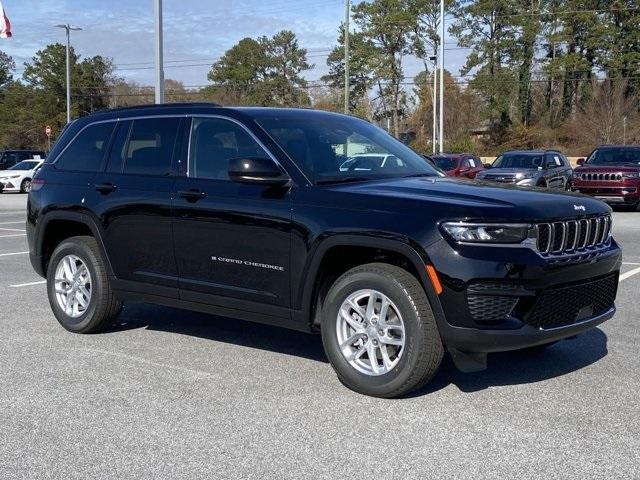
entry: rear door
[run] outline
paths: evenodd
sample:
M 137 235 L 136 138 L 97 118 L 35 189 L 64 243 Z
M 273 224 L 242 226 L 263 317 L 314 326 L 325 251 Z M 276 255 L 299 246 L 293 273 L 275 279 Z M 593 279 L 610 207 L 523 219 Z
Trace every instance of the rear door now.
M 120 289 L 177 297 L 177 269 L 173 252 L 170 190 L 174 182 L 173 165 L 180 150 L 179 133 L 184 120 L 177 117 L 150 117 L 118 122 L 104 170 L 96 176 L 92 186 L 92 201 L 99 216 L 104 232 L 104 242 Z
M 238 157 L 252 157 L 273 158 L 243 124 L 224 117 L 202 117 L 193 119 L 190 133 L 189 158 L 184 175 L 178 178 L 174 187 L 174 242 L 180 280 L 181 298 L 185 300 L 253 311 L 276 316 L 284 316 L 290 304 L 290 283 L 291 201 L 292 191 L 288 188 L 278 188 L 232 182 L 227 173 L 230 159 Z

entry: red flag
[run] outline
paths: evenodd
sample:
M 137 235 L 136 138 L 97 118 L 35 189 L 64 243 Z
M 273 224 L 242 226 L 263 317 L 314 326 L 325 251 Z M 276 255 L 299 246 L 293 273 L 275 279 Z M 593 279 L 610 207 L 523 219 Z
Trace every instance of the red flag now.
M 0 38 L 9 38 L 12 36 L 11 29 L 11 25 L 9 19 L 6 14 L 2 5 L 2 3 L 0 0 Z

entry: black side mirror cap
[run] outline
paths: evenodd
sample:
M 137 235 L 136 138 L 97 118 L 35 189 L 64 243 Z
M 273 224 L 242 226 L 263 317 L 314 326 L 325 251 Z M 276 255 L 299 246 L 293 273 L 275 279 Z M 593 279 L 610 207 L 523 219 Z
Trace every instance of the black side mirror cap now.
M 585 164 L 585 158 L 579 158 L 577 161 L 577 165 L 581 166 Z
M 484 166 L 487 170 L 488 169 L 492 168 L 492 164 L 488 163 L 485 163 Z
M 230 179 L 235 182 L 249 184 L 255 184 L 269 186 L 284 186 L 290 183 L 291 179 L 276 163 L 275 161 L 269 158 L 253 157 L 239 158 L 230 159 L 228 173 Z

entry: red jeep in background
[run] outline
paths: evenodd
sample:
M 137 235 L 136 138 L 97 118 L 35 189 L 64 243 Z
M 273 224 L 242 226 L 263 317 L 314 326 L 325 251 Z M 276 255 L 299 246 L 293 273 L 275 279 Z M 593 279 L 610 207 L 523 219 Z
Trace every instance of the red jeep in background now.
M 608 203 L 613 206 L 625 206 L 635 210 L 640 203 L 640 145 L 629 146 L 625 145 L 609 145 L 596 148 L 587 159 L 578 159 L 578 167 L 574 170 L 573 179 L 573 190 L 599 199 Z
M 444 171 L 447 176 L 458 177 L 475 178 L 476 174 L 485 168 L 480 158 L 472 154 L 452 154 L 442 153 L 444 154 L 431 155 L 430 157 L 437 167 Z

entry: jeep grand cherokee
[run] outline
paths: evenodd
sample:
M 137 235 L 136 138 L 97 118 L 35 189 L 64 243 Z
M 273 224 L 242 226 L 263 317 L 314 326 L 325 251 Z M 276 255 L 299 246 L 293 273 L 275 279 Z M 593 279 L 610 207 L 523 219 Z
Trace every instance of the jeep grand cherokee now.
M 145 301 L 320 333 L 327 356 L 343 384 L 359 392 L 386 398 L 404 394 L 428 382 L 438 370 L 445 348 L 462 371 L 485 369 L 487 353 L 545 345 L 595 327 L 613 315 L 622 252 L 611 235 L 610 209 L 603 202 L 576 194 L 523 189 L 508 185 L 482 184 L 443 178 L 424 159 L 377 127 L 356 118 L 311 110 L 219 107 L 193 104 L 130 108 L 89 115 L 69 125 L 33 181 L 29 196 L 27 228 L 32 266 L 47 279 L 49 301 L 55 317 L 65 329 L 83 334 L 98 331 L 113 321 L 126 301 Z M 345 159 L 364 152 L 394 156 L 398 161 L 341 169 Z

